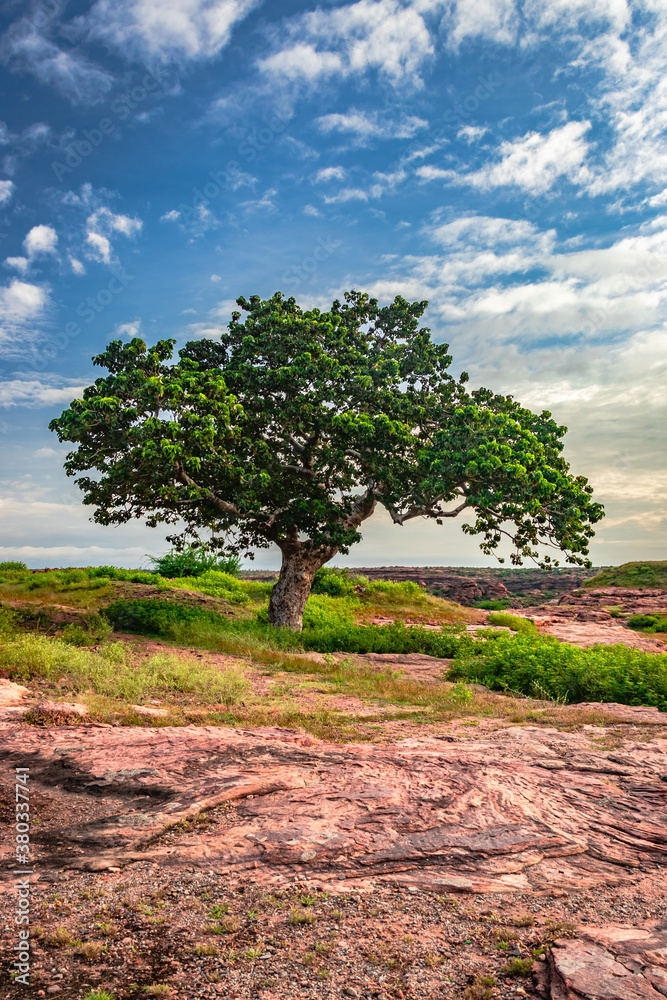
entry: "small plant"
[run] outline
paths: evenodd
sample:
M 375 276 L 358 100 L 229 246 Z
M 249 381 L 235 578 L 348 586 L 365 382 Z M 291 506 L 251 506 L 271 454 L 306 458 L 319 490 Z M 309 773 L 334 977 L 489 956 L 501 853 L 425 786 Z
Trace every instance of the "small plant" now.
M 521 959 L 523 958 L 513 957 L 508 962 L 503 968 L 502 970 L 505 975 L 512 976 L 523 976 L 527 975 L 531 972 L 533 963 L 531 958 Z
M 114 1000 L 114 994 L 108 990 L 100 988 L 91 990 L 85 993 L 82 1000 Z
M 51 931 L 45 938 L 47 944 L 51 945 L 53 947 L 65 947 L 72 946 L 77 943 L 75 938 L 73 937 L 68 929 L 62 926 L 58 926 Z
M 80 946 L 79 950 L 84 957 L 89 960 L 94 960 L 99 958 L 106 949 L 106 945 L 101 942 L 89 941 L 90 942 L 85 942 Z
M 467 989 L 464 995 L 465 1000 L 488 1000 L 492 997 L 493 989 L 498 983 L 493 975 L 477 975 L 473 983 Z
M 296 908 L 291 911 L 289 920 L 291 925 L 312 924 L 316 921 L 316 916 L 306 910 Z
M 195 952 L 198 957 L 208 957 L 218 955 L 218 949 L 213 943 L 197 943 L 195 947 Z
M 117 925 L 110 921 L 103 921 L 98 924 L 98 928 L 101 934 L 110 938 L 116 937 L 118 933 L 118 929 Z
M 515 917 L 512 921 L 513 926 L 518 928 L 525 927 L 533 927 L 535 923 L 534 917 L 529 914 L 524 914 Z
M 151 984 L 153 985 L 144 986 L 143 991 L 146 995 L 157 997 L 167 996 L 170 991 L 170 987 L 166 984 Z
M 226 917 L 221 920 L 207 924 L 204 928 L 204 933 L 218 935 L 235 933 L 241 928 L 241 923 L 239 919 L 235 917 Z

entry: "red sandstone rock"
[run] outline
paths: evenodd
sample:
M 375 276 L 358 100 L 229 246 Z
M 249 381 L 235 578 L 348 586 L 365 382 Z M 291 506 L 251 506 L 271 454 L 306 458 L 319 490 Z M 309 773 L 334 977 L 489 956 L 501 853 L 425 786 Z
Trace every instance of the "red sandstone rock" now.
M 406 739 L 390 745 L 338 745 L 319 742 L 302 732 L 270 728 L 249 730 L 208 727 L 104 729 L 88 725 L 59 729 L 0 724 L 1 757 L 9 775 L 17 762 L 30 764 L 32 790 L 67 814 L 69 826 L 58 838 L 82 854 L 69 854 L 69 867 L 117 867 L 138 856 L 157 858 L 165 866 L 195 862 L 212 870 L 252 874 L 255 880 L 271 882 L 302 873 L 326 882 L 359 884 L 371 879 L 413 885 L 436 892 L 548 891 L 632 882 L 639 870 L 656 869 L 656 885 L 667 853 L 667 740 L 628 744 L 614 754 L 591 745 L 589 735 L 528 726 L 497 730 L 480 737 Z M 213 833 L 182 833 L 171 847 L 155 841 L 170 826 L 226 800 L 238 804 L 223 828 L 215 824 Z M 46 824 L 35 839 L 38 869 L 63 865 L 63 851 L 51 855 Z
M 589 997 L 598 1000 L 660 1000 L 667 995 L 667 934 L 664 926 L 653 923 L 642 927 L 632 927 L 609 924 L 598 927 L 588 925 L 579 927 L 577 939 L 556 941 L 549 955 L 546 970 L 536 968 L 535 976 L 539 990 L 551 1000 L 582 1000 Z

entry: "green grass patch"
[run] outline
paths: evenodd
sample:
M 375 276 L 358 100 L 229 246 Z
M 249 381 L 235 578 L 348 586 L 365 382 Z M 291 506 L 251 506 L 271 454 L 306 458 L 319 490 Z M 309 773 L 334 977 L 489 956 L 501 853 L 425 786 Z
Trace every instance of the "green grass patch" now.
M 612 586 L 632 588 L 642 588 L 663 589 L 667 588 L 667 561 L 649 561 L 647 562 L 629 562 L 617 567 L 609 567 L 603 570 L 594 577 L 583 584 L 588 589 Z
M 148 698 L 181 694 L 198 695 L 207 702 L 215 702 L 229 706 L 237 703 L 249 689 L 249 683 L 237 667 L 222 668 L 189 656 L 161 653 L 142 659 L 133 657 L 127 646 L 120 642 L 104 645 L 97 651 L 74 647 L 60 639 L 37 635 L 19 635 L 8 638 L 0 648 L 0 666 L 7 668 L 11 679 L 24 681 L 39 678 L 54 681 L 65 675 L 70 693 L 91 693 L 136 704 Z
M 555 638 L 527 633 L 520 633 L 514 636 L 502 634 L 474 657 L 463 654 L 457 657 L 449 676 L 482 683 L 494 690 L 521 693 L 528 696 L 566 703 L 589 702 L 617 702 L 630 705 L 651 705 L 667 711 L 667 654 L 648 653 L 620 645 L 608 646 L 599 645 L 583 649 L 560 642 Z

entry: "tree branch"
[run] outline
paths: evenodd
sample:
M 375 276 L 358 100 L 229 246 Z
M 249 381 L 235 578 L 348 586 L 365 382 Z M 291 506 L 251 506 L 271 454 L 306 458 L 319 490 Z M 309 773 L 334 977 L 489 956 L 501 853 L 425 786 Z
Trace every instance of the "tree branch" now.
M 211 503 L 223 513 L 234 516 L 239 516 L 240 512 L 237 506 L 227 502 L 218 497 L 211 491 L 209 491 L 207 498 Z M 201 490 L 201 488 L 186 472 L 181 462 L 177 461 L 174 465 L 174 473 L 175 479 L 183 485 Z
M 403 525 L 405 521 L 421 516 L 435 518 L 456 517 L 465 509 L 469 506 L 467 501 L 462 502 L 459 506 L 449 511 L 445 511 L 435 505 L 440 501 L 436 499 L 430 503 L 422 506 L 409 508 L 405 514 L 399 514 L 390 507 L 387 508 L 392 518 L 393 523 Z

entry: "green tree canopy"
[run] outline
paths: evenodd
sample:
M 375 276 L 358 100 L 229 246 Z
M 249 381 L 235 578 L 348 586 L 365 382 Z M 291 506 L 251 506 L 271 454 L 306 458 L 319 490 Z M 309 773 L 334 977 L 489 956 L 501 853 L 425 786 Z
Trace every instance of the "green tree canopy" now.
M 320 566 L 361 539 L 360 526 L 381 503 L 398 525 L 420 516 L 440 523 L 469 509 L 475 517 L 463 525 L 464 532 L 482 535 L 481 550 L 492 554 L 505 536 L 513 541 L 512 563 L 535 558 L 542 565 L 558 565 L 548 554 L 540 558 L 540 544 L 563 550 L 568 562 L 587 565 L 588 542 L 603 511 L 585 478 L 572 475 L 562 453 L 564 429 L 546 411 L 536 415 L 513 400 L 485 389 L 468 392 L 466 373 L 454 380 L 447 345 L 437 345 L 419 321 L 428 303 L 397 298 L 387 307 L 359 292 L 349 292 L 327 312 L 300 309 L 293 298 L 238 298 L 238 311 L 219 340 L 190 341 L 172 362 L 174 341 L 161 341 L 149 349 L 139 338 L 126 345 L 116 340 L 93 361 L 109 371 L 49 425 L 61 439 L 78 444 L 64 464 L 69 475 L 92 473 L 76 479 L 99 524 L 121 523 L 140 516 L 153 526 L 164 523 L 182 527 L 170 540 L 183 541 L 209 531 L 226 539 L 226 548 L 241 554 L 276 543 L 284 561 L 270 604 L 270 621 L 298 629 L 314 573 Z

